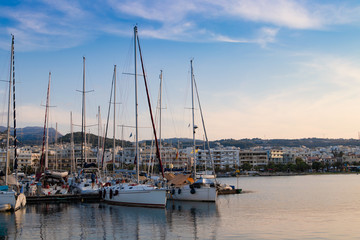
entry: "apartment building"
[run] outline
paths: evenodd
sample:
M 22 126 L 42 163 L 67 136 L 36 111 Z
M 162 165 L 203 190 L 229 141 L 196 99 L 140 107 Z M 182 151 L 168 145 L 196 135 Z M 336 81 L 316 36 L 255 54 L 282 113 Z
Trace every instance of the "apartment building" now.
M 215 168 L 219 168 L 223 169 L 227 167 L 234 168 L 239 165 L 239 148 L 233 147 L 217 147 L 219 148 L 211 149 L 211 153 L 212 159 L 214 163 Z M 207 166 L 211 167 L 212 165 L 209 152 L 208 150 L 201 149 L 197 149 L 196 151 L 196 155 L 197 165 L 202 166 Z M 189 153 L 187 154 L 192 154 L 192 151 Z
M 244 164 L 245 163 L 247 163 L 254 167 L 257 166 L 264 166 L 268 164 L 269 160 L 269 156 L 268 151 L 264 150 L 242 150 L 240 151 L 239 152 L 239 158 L 240 166 Z

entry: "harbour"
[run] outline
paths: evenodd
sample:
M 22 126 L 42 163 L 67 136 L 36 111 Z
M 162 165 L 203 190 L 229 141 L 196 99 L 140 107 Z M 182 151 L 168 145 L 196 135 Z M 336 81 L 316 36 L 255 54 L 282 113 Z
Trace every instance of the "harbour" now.
M 350 239 L 356 239 L 360 232 L 357 227 L 360 221 L 357 216 L 360 212 L 360 194 L 357 190 L 360 186 L 359 175 L 352 174 L 342 175 L 318 175 L 263 177 L 244 177 L 239 179 L 245 194 L 220 195 L 215 203 L 190 202 L 182 201 L 167 201 L 167 206 L 163 209 L 118 206 L 101 203 L 48 203 L 30 204 L 14 213 L 5 213 L 0 215 L 0 237 L 7 239 Z M 236 184 L 238 178 L 220 178 L 220 182 L 230 184 Z
M 77 240 L 100 239 L 222 239 L 269 240 L 360 239 L 360 209 L 360 137 L 357 104 L 360 100 L 360 66 L 358 32 L 360 3 L 347 0 L 330 2 L 293 0 L 213 1 L 201 0 L 180 2 L 174 1 L 113 0 L 109 1 L 46 1 L 42 0 L 22 1 L 9 0 L 0 2 L 0 97 L 0 240 L 17 239 L 73 239 Z

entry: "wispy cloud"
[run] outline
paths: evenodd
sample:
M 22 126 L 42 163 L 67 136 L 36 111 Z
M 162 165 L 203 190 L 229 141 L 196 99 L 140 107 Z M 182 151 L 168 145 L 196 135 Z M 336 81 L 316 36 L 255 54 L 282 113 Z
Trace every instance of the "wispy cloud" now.
M 209 0 L 179 1 L 166 0 L 162 1 L 150 0 L 111 0 L 103 1 L 97 0 L 91 1 L 68 1 L 37 0 L 20 2 L 13 6 L 5 5 L 0 8 L 0 15 L 7 21 L 0 22 L 0 29 L 4 30 L 0 37 L 0 46 L 5 46 L 4 41 L 8 41 L 8 35 L 12 33 L 16 34 L 22 50 L 41 49 L 52 49 L 67 48 L 78 45 L 101 34 L 108 34 L 129 35 L 120 27 L 130 23 L 141 23 L 141 32 L 144 37 L 182 41 L 200 41 L 207 42 L 212 41 L 242 43 L 255 43 L 265 46 L 270 43 L 276 42 L 278 32 L 283 28 L 298 30 L 319 29 L 326 29 L 333 25 L 359 23 L 360 19 L 358 14 L 360 7 L 311 1 L 289 0 L 275 0 L 271 1 L 261 0 L 223 0 L 213 1 Z M 252 25 L 251 30 L 245 33 L 239 30 L 240 26 L 248 23 Z M 221 21 L 224 27 L 215 27 Z

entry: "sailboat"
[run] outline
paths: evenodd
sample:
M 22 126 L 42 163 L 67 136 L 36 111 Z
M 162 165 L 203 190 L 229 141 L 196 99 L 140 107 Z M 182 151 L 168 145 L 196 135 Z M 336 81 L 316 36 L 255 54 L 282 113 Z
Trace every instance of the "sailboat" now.
M 192 152 L 194 161 L 193 179 L 195 180 L 193 184 L 188 184 L 187 177 L 181 182 L 175 182 L 169 181 L 170 186 L 169 199 L 176 200 L 191 201 L 215 202 L 217 197 L 216 184 L 212 180 L 208 179 L 202 177 L 197 179 L 196 166 L 196 155 L 195 138 L 195 134 L 197 127 L 195 124 L 194 115 L 194 87 L 196 87 L 195 79 L 194 78 L 192 60 L 191 61 L 191 80 L 192 102 L 192 118 L 193 140 L 193 148 Z M 204 120 L 203 125 L 205 134 L 206 136 L 206 131 L 204 125 Z M 211 156 L 210 148 L 209 153 Z M 197 93 L 197 95 L 199 101 L 199 97 Z M 183 176 L 179 176 L 180 179 Z M 195 91 L 197 92 L 197 87 Z M 200 103 L 199 105 L 201 110 Z
M 82 136 L 81 157 L 81 168 L 75 181 L 71 185 L 71 192 L 75 194 L 98 194 L 100 189 L 98 184 L 95 183 L 96 177 L 100 175 L 97 167 L 93 166 L 93 164 L 87 164 L 87 156 L 86 133 L 86 111 L 85 105 L 86 107 L 85 95 L 87 92 L 85 86 L 85 57 L 83 57 L 83 86 L 82 95 L 82 130 L 81 134 Z
M 26 205 L 26 198 L 24 194 L 20 191 L 20 186 L 16 178 L 17 176 L 17 166 L 18 168 L 17 159 L 17 150 L 16 125 L 16 119 L 15 96 L 15 84 L 14 47 L 14 36 L 12 35 L 11 53 L 10 68 L 9 93 L 8 104 L 7 127 L 7 138 L 6 157 L 5 180 L 5 185 L 0 186 L 0 211 L 4 211 L 9 210 L 15 211 Z M 15 177 L 11 175 L 8 175 L 9 170 L 10 154 L 9 150 L 10 128 L 11 94 L 11 87 L 13 87 L 13 103 L 14 125 L 14 163 Z
M 146 89 L 147 89 L 146 77 L 142 60 L 141 53 L 141 49 L 139 44 L 139 40 L 137 30 L 137 25 L 134 28 L 134 48 L 135 74 L 134 72 L 135 80 L 135 119 L 136 125 L 135 132 L 136 130 L 135 152 L 137 179 L 136 183 L 120 183 L 113 185 L 115 186 L 104 187 L 102 194 L 104 201 L 110 204 L 114 204 L 132 206 L 154 207 L 165 208 L 167 198 L 166 194 L 167 190 L 164 188 L 159 188 L 155 186 L 147 184 L 141 184 L 139 181 L 139 157 L 138 134 L 138 110 L 137 87 L 137 45 L 139 45 L 139 51 L 142 67 L 144 80 Z M 150 100 L 148 94 L 148 99 L 149 109 L 151 117 L 155 139 L 157 147 L 157 156 L 159 160 L 159 164 L 163 175 L 163 170 L 161 160 L 156 134 L 155 127 L 152 115 Z
M 49 164 L 48 157 L 48 149 L 49 131 L 48 124 L 50 101 L 50 90 L 51 76 L 51 72 L 49 72 L 49 76 L 47 92 L 47 96 L 45 108 L 45 116 L 44 125 L 43 140 L 41 156 L 39 170 L 37 176 L 39 181 L 42 185 L 41 190 L 37 191 L 41 194 L 47 195 L 64 194 L 68 194 L 68 189 L 63 178 L 67 177 L 68 173 L 67 171 L 63 171 L 52 169 L 53 170 L 48 169 Z

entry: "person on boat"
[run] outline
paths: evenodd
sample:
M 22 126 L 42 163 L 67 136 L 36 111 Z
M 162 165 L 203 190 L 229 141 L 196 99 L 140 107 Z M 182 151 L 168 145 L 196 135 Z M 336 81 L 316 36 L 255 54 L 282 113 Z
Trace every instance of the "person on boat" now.
M 37 195 L 40 196 L 42 192 L 42 185 L 41 181 L 39 181 L 36 183 L 37 189 Z
M 91 175 L 92 188 L 94 188 L 96 177 L 95 173 L 93 171 Z

